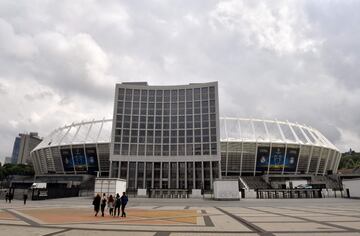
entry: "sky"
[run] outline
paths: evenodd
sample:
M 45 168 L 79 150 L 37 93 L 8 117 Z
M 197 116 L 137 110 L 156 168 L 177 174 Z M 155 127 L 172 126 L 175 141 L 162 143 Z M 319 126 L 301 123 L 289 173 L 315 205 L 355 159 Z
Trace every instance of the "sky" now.
M 25 1 L 1 0 L 0 6 L 0 160 L 11 155 L 14 138 L 19 133 L 36 131 L 41 136 L 46 136 L 56 128 L 74 122 L 112 117 L 115 82 L 146 81 L 151 85 L 168 85 L 200 82 L 219 81 L 220 116 L 275 119 L 305 124 L 319 130 L 343 152 L 350 148 L 360 151 L 360 1 L 256 1 L 252 0 L 206 1 L 181 0 L 175 1 L 148 0 L 142 1 L 71 1 Z

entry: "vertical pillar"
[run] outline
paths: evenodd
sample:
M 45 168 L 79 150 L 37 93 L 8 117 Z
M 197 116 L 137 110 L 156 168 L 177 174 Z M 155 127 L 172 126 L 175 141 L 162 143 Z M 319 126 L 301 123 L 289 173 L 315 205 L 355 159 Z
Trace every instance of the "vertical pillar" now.
M 176 162 L 176 188 L 179 189 L 179 162 Z
M 323 147 L 321 147 L 319 158 L 316 169 L 315 174 L 316 176 L 318 173 L 318 172 L 320 165 L 322 157 L 323 149 Z
M 152 168 L 151 172 L 152 170 L 152 174 L 151 177 L 152 175 L 151 180 L 151 188 L 154 188 L 154 162 L 152 162 Z
M 196 178 L 195 171 L 195 162 L 193 162 L 193 188 L 196 189 L 196 185 L 195 176 Z
M 298 154 L 296 167 L 295 172 L 295 174 L 298 174 L 298 167 L 300 158 L 301 156 L 302 146 L 300 143 Z
M 210 161 L 210 185 L 211 191 L 213 188 L 213 174 L 212 165 L 212 161 Z
M 313 153 L 313 146 L 311 146 L 311 148 L 309 158 L 307 167 L 306 174 L 310 173 L 309 172 L 310 165 Z
M 146 184 L 146 163 L 148 162 L 144 161 L 144 163 L 143 167 L 144 165 L 143 170 L 143 188 L 146 189 L 147 189 Z
M 130 162 L 127 162 L 127 175 L 126 179 L 127 187 L 129 187 L 129 173 L 130 167 L 129 169 L 130 165 Z
M 286 164 L 287 152 L 287 143 L 285 143 L 285 149 L 284 158 L 282 172 L 282 176 L 284 174 L 285 164 Z
M 138 188 L 137 185 L 138 169 L 138 162 L 135 162 L 135 184 L 134 185 L 136 190 Z
M 201 177 L 202 179 L 201 181 L 202 185 L 201 183 L 203 190 L 204 188 L 204 168 L 203 161 L 199 162 L 201 163 Z
M 255 154 L 254 161 L 255 159 L 254 165 L 254 169 L 253 176 L 257 175 L 256 174 L 257 160 L 258 145 L 257 141 L 256 140 L 255 149 L 256 147 Z
M 164 163 L 160 162 L 160 177 L 159 184 L 159 188 L 162 189 L 162 178 L 163 168 L 163 164 Z
M 168 162 L 168 188 L 172 188 L 171 183 L 171 174 L 170 176 L 171 172 L 171 162 Z
M 185 171 L 184 169 L 185 173 L 185 189 L 188 189 L 187 182 L 187 162 L 185 162 Z
M 219 179 L 223 178 L 222 177 L 221 168 L 221 163 L 222 162 L 218 161 L 218 167 L 219 171 L 218 169 L 219 173 Z
M 270 143 L 269 160 L 268 158 L 268 167 L 267 174 L 269 174 L 270 168 L 271 159 L 272 149 L 272 143 Z

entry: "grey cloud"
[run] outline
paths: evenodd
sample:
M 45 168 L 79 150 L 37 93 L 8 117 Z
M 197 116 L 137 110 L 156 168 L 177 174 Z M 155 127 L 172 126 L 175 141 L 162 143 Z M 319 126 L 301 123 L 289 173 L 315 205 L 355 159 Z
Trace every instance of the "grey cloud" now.
M 24 97 L 26 100 L 33 101 L 39 99 L 45 99 L 49 97 L 52 97 L 53 95 L 54 94 L 49 91 L 44 91 L 40 92 L 28 94 L 25 94 Z
M 0 85 L 0 94 L 6 94 L 7 92 L 5 85 L 4 86 L 1 82 Z
M 79 2 L 69 1 L 40 3 L 0 1 L 0 78 L 7 84 L 21 87 L 22 96 L 17 101 L 2 93 L 4 87 L 0 85 L 0 99 L 7 99 L 8 104 L 0 103 L 8 115 L 0 118 L 0 122 L 7 124 L 14 119 L 19 126 L 7 131 L 11 137 L 22 130 L 38 129 L 45 135 L 58 126 L 80 119 L 111 117 L 115 82 L 130 81 L 147 81 L 151 84 L 174 84 L 194 82 L 219 81 L 220 91 L 221 115 L 287 120 L 306 124 L 318 129 L 343 150 L 349 148 L 360 149 L 360 84 L 359 77 L 360 33 L 358 28 L 360 4 L 356 2 L 295 2 L 281 1 L 269 3 L 265 1 L 176 1 L 172 2 L 144 1 L 108 1 L 104 4 L 93 1 Z M 0 141 L 9 150 L 12 144 L 3 137 Z M 52 96 L 44 95 L 41 91 L 51 91 Z M 36 88 L 42 86 L 42 90 Z

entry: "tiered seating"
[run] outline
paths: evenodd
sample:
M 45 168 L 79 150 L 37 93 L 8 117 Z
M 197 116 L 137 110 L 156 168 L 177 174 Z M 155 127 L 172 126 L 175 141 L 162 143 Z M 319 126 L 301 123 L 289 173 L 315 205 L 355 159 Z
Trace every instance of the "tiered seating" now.
M 338 181 L 337 177 L 329 176 L 314 176 L 312 180 L 312 183 L 315 184 L 326 184 L 326 188 L 329 189 L 339 189 L 341 188 L 339 180 Z
M 271 186 L 264 181 L 260 176 L 241 176 L 242 180 L 248 185 L 249 189 L 271 189 Z

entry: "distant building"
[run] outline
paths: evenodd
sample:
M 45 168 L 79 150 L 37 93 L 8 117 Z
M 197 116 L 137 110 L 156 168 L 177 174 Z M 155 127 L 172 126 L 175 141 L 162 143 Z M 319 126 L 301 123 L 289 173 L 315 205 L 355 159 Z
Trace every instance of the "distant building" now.
M 20 146 L 21 141 L 21 137 L 16 137 L 14 142 L 12 155 L 11 159 L 11 163 L 15 164 L 15 162 L 16 164 L 18 159 Z
M 42 140 L 38 135 L 38 133 L 32 132 L 28 133 L 30 134 L 25 134 L 23 133 L 19 134 L 19 136 L 15 138 L 12 156 L 11 159 L 11 163 L 16 164 L 27 164 L 31 163 L 30 154 L 30 153 Z

